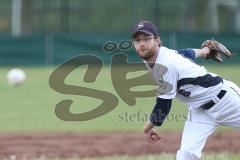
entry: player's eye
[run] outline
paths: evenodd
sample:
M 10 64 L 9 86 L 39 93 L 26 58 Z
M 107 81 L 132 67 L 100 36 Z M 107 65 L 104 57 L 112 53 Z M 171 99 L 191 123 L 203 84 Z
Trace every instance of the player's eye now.
M 146 42 L 150 41 L 153 37 L 154 36 L 148 36 L 141 38 L 136 38 L 132 40 L 136 43 L 140 43 L 141 41 Z
M 135 38 L 133 38 L 133 41 L 135 42 L 139 42 L 143 39 L 139 37 Z
M 145 42 L 151 41 L 150 40 L 154 37 L 152 36 L 146 36 L 148 37 L 144 37 L 143 40 Z

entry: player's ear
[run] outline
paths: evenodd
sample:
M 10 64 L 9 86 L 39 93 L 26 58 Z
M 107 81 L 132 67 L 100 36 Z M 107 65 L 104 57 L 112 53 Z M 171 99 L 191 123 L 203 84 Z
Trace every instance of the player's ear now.
M 158 44 L 158 46 L 161 46 L 161 42 L 160 37 L 155 37 L 155 39 Z

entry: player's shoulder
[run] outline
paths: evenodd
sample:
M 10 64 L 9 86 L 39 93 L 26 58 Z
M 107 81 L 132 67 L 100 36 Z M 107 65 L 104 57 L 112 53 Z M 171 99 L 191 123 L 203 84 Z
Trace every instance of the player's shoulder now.
M 167 62 L 169 63 L 176 60 L 177 58 L 178 60 L 179 55 L 176 50 L 170 49 L 166 47 L 162 46 L 163 47 L 160 47 L 158 52 L 157 61 L 161 62 L 165 63 L 163 62 Z
M 163 46 L 159 48 L 158 55 L 156 61 L 156 63 L 161 64 L 168 67 L 174 67 L 179 59 L 178 54 L 177 55 L 176 50 L 173 50 Z
M 159 53 L 157 54 L 159 54 L 157 58 L 157 62 L 163 64 L 170 66 L 173 66 L 175 68 L 181 67 L 184 64 L 188 66 L 194 66 L 196 65 L 195 62 L 194 62 L 188 58 L 185 57 L 180 54 L 178 54 L 177 50 L 170 49 L 166 47 L 160 47 Z

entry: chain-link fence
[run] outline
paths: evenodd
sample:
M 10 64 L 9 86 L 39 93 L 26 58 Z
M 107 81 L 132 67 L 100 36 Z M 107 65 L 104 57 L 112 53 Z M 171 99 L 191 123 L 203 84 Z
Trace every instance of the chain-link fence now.
M 230 0 L 226 1 L 222 0 L 157 0 L 120 0 L 65 0 L 1 0 L 0 11 L 0 32 L 5 33 L 13 33 L 14 29 L 21 34 L 55 32 L 128 32 L 137 21 L 144 20 L 151 20 L 159 27 L 160 31 L 206 32 L 240 32 L 240 0 Z

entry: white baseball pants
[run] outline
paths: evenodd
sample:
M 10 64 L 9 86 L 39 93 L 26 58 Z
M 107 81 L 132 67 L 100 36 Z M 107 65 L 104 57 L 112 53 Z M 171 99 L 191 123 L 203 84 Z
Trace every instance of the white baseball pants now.
M 204 146 L 209 135 L 213 133 L 218 125 L 225 125 L 230 126 L 236 128 L 240 130 L 240 88 L 233 83 L 229 81 L 225 81 L 223 89 L 227 91 L 225 95 L 224 95 L 222 99 L 218 99 L 217 96 L 212 99 L 216 104 L 208 110 L 204 110 L 200 108 L 189 108 L 189 112 L 188 119 L 185 124 L 182 137 L 181 146 L 177 153 L 176 158 L 178 160 L 199 160 L 201 157 L 201 153 Z

